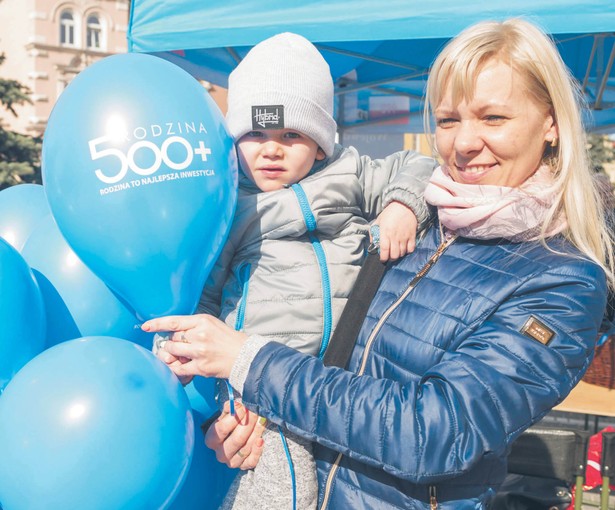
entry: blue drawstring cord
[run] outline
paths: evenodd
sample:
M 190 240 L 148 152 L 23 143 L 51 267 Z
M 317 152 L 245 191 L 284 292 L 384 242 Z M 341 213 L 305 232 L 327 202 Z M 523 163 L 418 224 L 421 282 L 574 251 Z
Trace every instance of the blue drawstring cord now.
M 317 228 L 317 222 L 311 210 L 307 196 L 302 188 L 299 184 L 295 184 L 290 187 L 294 191 L 302 212 L 308 233 L 309 238 L 315 253 L 321 274 L 322 289 L 323 297 L 323 333 L 318 357 L 322 358 L 327 347 L 330 339 L 332 327 L 332 306 L 331 287 L 326 256 L 319 239 L 314 233 Z

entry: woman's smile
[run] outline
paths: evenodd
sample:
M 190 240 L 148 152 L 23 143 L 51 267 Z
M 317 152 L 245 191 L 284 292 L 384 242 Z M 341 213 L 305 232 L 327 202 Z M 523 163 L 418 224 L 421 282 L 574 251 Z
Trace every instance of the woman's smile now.
M 497 164 L 495 163 L 490 165 L 467 165 L 463 166 L 459 165 L 455 165 L 458 172 L 463 175 L 463 180 L 467 183 L 475 183 L 477 184 L 484 180 L 488 173 L 497 169 Z

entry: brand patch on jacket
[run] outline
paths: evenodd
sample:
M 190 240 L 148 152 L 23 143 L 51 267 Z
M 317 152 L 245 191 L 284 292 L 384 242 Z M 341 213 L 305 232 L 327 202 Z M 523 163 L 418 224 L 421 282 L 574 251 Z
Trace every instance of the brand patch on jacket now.
M 252 106 L 252 130 L 271 129 L 284 129 L 284 105 L 266 105 L 264 106 Z
M 546 345 L 551 341 L 555 334 L 555 332 L 534 316 L 530 316 L 520 331 L 525 335 Z

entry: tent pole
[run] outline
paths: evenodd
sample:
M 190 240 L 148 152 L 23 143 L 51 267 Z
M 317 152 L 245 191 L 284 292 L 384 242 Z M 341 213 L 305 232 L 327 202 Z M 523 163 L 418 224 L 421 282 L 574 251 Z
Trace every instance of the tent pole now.
M 339 88 L 335 91 L 337 95 L 341 95 L 359 90 L 362 90 L 368 88 L 374 88 L 375 86 L 384 85 L 399 81 L 403 81 L 420 77 L 427 74 L 427 70 L 425 70 L 414 73 L 399 75 L 384 79 L 363 83 L 353 82 L 355 83 L 347 85 L 343 88 Z
M 314 44 L 320 50 L 357 58 L 367 61 L 392 66 L 398 67 L 409 70 L 420 71 L 420 67 L 393 60 L 367 55 L 360 53 L 324 45 L 320 44 Z
M 339 98 L 338 126 L 338 140 L 340 145 L 344 146 L 344 134 L 345 130 L 344 126 L 345 118 L 346 96 L 342 94 Z
M 597 94 L 595 102 L 594 107 L 597 110 L 601 109 L 602 102 L 602 98 L 607 85 L 607 83 L 615 57 L 615 43 L 611 50 L 607 66 L 604 72 Z
M 585 76 L 584 77 L 582 85 L 582 90 L 584 93 L 587 87 L 591 70 L 597 47 L 598 41 L 598 36 L 594 36 L 593 40 L 594 39 L 591 52 L 589 57 Z

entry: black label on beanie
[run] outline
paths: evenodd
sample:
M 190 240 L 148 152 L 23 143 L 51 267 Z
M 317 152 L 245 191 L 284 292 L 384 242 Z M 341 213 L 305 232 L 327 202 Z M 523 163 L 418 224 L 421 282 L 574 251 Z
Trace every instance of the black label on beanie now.
M 284 105 L 267 105 L 265 106 L 252 106 L 252 130 L 273 129 L 284 129 Z

